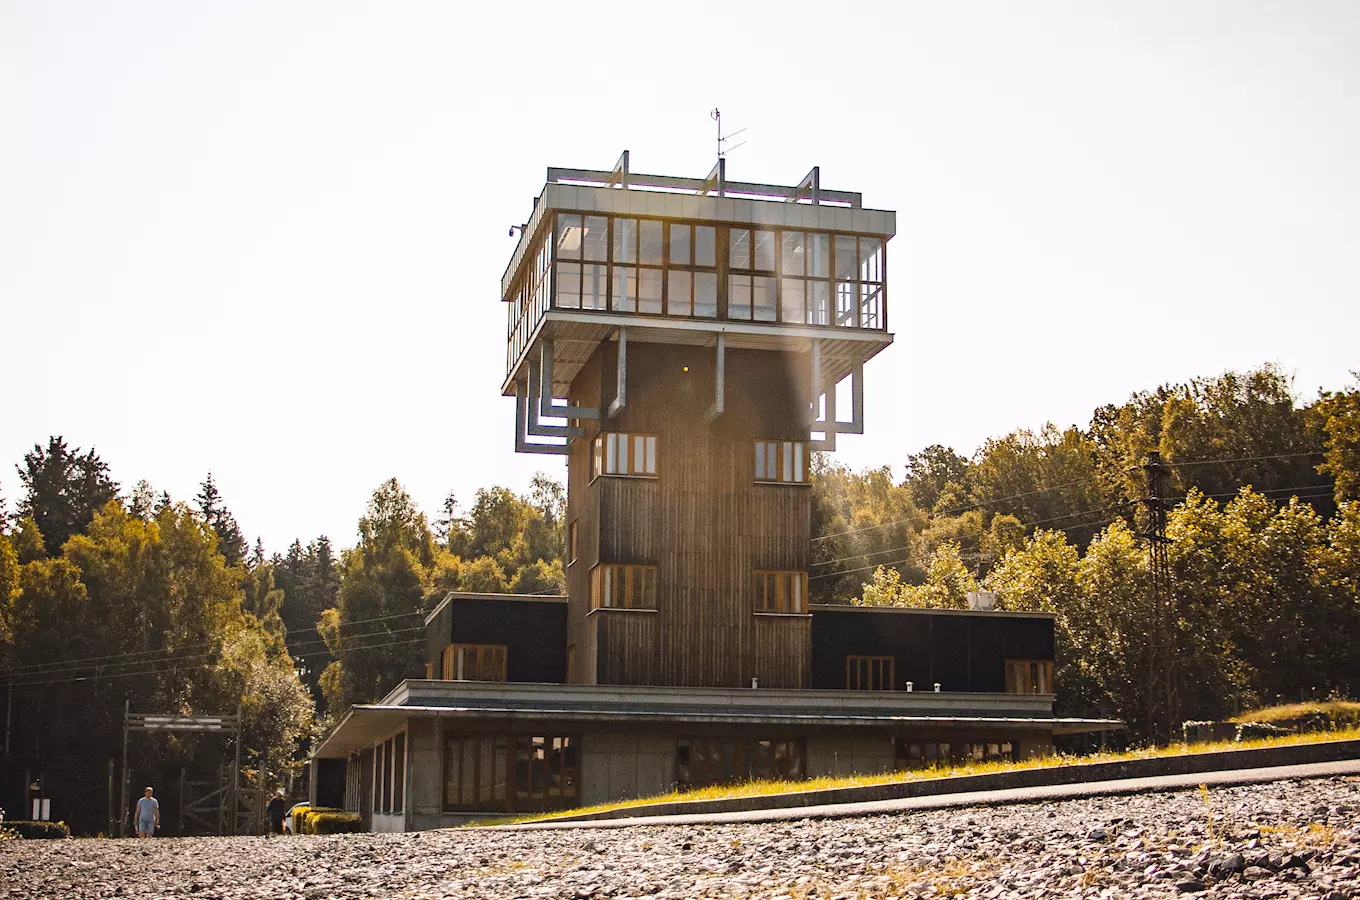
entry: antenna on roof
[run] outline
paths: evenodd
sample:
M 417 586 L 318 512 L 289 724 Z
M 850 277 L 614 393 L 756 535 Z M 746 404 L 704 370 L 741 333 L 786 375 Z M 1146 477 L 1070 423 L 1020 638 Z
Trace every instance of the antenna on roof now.
M 723 135 L 722 131 L 720 110 L 716 107 L 710 112 L 711 117 L 717 124 L 717 135 L 718 159 L 724 159 L 726 154 L 745 145 L 745 141 L 732 146 L 726 146 L 726 143 L 736 136 L 743 133 L 748 129 L 744 128 L 727 135 Z

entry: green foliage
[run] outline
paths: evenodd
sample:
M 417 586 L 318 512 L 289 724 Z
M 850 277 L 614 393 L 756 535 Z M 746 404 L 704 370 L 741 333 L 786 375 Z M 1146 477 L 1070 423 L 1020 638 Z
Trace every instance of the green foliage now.
M 331 808 L 313 807 L 294 811 L 294 829 L 297 834 L 327 834 L 356 833 L 362 830 L 359 814 Z
M 895 569 L 880 567 L 875 570 L 872 580 L 864 585 L 862 595 L 853 601 L 856 605 L 954 609 L 968 609 L 967 594 L 980 588 L 960 557 L 959 544 L 945 543 L 934 551 L 930 557 L 924 582 L 918 585 L 903 582 Z
M 1360 499 L 1360 387 L 1346 392 L 1324 394 L 1316 406 L 1325 436 L 1325 457 L 1319 471 L 1335 479 L 1335 501 Z
M 23 465 L 16 467 L 26 492 L 19 508 L 20 516 L 32 519 L 39 533 L 45 537 L 47 553 L 58 554 L 68 539 L 84 530 L 99 509 L 118 496 L 118 484 L 110 478 L 108 465 L 99 458 L 93 448 L 83 455 L 79 448 L 69 449 L 61 436 L 53 436 L 45 449 L 36 443 L 30 453 L 25 454 Z
M 4 820 L 0 825 L 0 830 L 8 831 L 15 837 L 23 839 L 65 839 L 70 837 L 70 830 L 64 822 L 58 821 L 54 822 L 27 820 Z
M 203 520 L 214 532 L 218 539 L 218 549 L 229 566 L 239 565 L 245 560 L 246 550 L 246 540 L 234 517 L 224 504 L 210 471 L 201 485 L 201 491 L 195 498 L 198 510 Z

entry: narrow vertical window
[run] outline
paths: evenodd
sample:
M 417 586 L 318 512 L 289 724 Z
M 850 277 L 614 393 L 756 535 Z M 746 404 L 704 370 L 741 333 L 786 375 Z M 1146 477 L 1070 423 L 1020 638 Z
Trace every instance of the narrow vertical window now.
M 756 482 L 791 484 L 805 484 L 808 477 L 805 462 L 806 454 L 804 443 L 799 441 L 756 441 L 755 446 L 755 463 L 754 478 Z

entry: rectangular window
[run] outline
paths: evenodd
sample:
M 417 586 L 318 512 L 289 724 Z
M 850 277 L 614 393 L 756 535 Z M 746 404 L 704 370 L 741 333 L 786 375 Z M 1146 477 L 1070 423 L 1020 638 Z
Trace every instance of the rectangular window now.
M 1053 694 L 1053 662 L 1042 660 L 1006 660 L 1006 693 L 1045 694 Z
M 782 441 L 755 441 L 755 482 L 801 484 L 807 482 L 807 473 L 805 463 L 805 446 L 804 442 Z
M 392 783 L 391 770 L 393 751 L 393 741 L 390 739 L 381 745 L 382 751 L 381 755 L 383 776 L 382 783 L 382 789 L 381 808 L 384 813 L 390 813 L 392 809 Z
M 610 432 L 602 432 L 595 437 L 594 446 L 592 478 L 602 475 L 612 475 L 642 477 L 655 477 L 657 473 L 657 436 L 651 435 Z
M 728 736 L 688 736 L 677 739 L 676 782 L 680 790 L 692 789 L 706 786 L 755 780 L 801 780 L 806 777 L 805 742 L 801 739 L 748 740 Z
M 852 656 L 846 658 L 846 689 L 851 690 L 864 690 L 885 691 L 894 689 L 894 674 L 895 662 L 892 656 Z
M 507 681 L 507 645 L 451 644 L 444 650 L 443 663 L 443 680 L 502 682 Z
M 578 552 L 578 520 L 573 520 L 568 524 L 567 541 L 567 556 L 568 566 L 577 560 Z
M 755 612 L 771 613 L 802 614 L 806 612 L 806 603 L 808 574 L 803 571 L 758 570 L 754 574 Z
M 653 565 L 613 564 L 597 565 L 591 572 L 590 595 L 592 609 L 657 609 L 657 567 Z

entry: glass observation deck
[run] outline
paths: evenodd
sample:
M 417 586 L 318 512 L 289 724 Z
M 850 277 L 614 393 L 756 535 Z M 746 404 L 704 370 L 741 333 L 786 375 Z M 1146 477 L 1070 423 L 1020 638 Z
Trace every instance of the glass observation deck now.
M 630 174 L 625 153 L 613 171 L 552 169 L 501 284 L 507 308 L 507 395 L 526 376 L 520 371 L 539 337 L 569 336 L 579 349 L 559 361 L 564 367 L 554 374 L 567 383 L 584 360 L 580 355 L 620 326 L 627 326 L 632 340 L 703 344 L 722 331 L 730 345 L 800 350 L 816 339 L 849 365 L 866 360 L 893 340 L 888 332 L 886 244 L 896 230 L 894 212 L 862 209 L 860 194 L 820 190 L 816 168 L 796 187 L 726 182 L 723 160 L 705 180 Z

